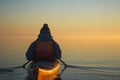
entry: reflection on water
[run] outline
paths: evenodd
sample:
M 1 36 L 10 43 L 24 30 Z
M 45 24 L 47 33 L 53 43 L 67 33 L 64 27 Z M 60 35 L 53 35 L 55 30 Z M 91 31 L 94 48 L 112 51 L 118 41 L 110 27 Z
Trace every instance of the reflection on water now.
M 61 38 L 59 39 L 61 43 L 63 50 L 63 56 L 64 54 L 63 58 L 68 62 L 72 62 L 72 64 L 85 65 L 98 66 L 96 65 L 101 66 L 113 66 L 120 67 L 119 60 L 120 62 L 120 53 L 119 55 L 120 49 L 119 50 L 120 46 L 120 39 L 119 37 L 117 38 L 110 37 L 106 38 L 102 37 L 98 38 L 100 37 L 71 37 L 73 38 L 69 37 L 64 37 L 66 38 Z
M 66 36 L 67 37 L 61 36 L 56 36 L 55 38 L 60 45 L 62 49 L 63 55 L 62 53 L 63 57 L 62 59 L 68 64 L 80 66 L 84 66 L 95 67 L 99 68 L 103 70 L 109 69 L 111 71 L 115 71 L 120 70 L 120 49 L 120 37 L 101 37 L 79 36 L 74 37 Z M 6 67 L 19 66 L 25 63 L 26 61 L 25 54 L 27 50 L 28 47 L 32 41 L 36 39 L 37 36 L 35 35 L 31 35 L 33 36 L 0 36 L 0 68 Z M 108 77 L 107 74 L 104 75 L 100 73 L 95 73 L 83 70 L 82 70 L 67 68 L 63 74 L 62 75 L 62 79 L 65 80 L 104 80 L 119 80 L 120 78 L 116 77 L 118 76 L 114 76 Z M 24 79 L 25 75 L 26 75 L 26 71 L 22 70 L 17 70 L 11 73 L 8 72 L 6 75 L 6 73 L 2 74 L 0 72 L 0 80 L 8 80 L 8 75 L 10 78 L 9 80 L 15 80 L 19 78 L 20 80 Z M 114 73 L 109 74 L 110 75 Z

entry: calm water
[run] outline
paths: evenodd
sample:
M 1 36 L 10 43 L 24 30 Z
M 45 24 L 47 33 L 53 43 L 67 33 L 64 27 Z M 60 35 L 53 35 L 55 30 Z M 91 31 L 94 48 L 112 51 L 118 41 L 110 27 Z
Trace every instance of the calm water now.
M 90 71 L 79 69 L 77 69 L 67 68 L 63 74 L 61 75 L 62 79 L 63 80 L 120 80 L 120 41 L 120 37 L 101 36 L 97 37 L 93 36 L 78 36 L 74 37 L 70 36 L 55 36 L 54 40 L 55 39 L 60 45 L 62 50 L 62 55 L 63 55 L 62 59 L 68 64 L 80 66 L 91 67 L 96 67 L 101 70 L 104 70 L 104 72 L 94 71 Z M 23 65 L 26 61 L 25 54 L 31 42 L 36 39 L 37 36 L 33 35 L 31 36 L 29 35 L 25 36 L 21 35 L 17 36 L 13 35 L 14 36 L 0 36 L 0 68 L 15 66 Z M 24 80 L 26 75 L 27 75 L 26 70 L 22 69 L 18 69 L 13 72 L 0 72 L 0 80 Z

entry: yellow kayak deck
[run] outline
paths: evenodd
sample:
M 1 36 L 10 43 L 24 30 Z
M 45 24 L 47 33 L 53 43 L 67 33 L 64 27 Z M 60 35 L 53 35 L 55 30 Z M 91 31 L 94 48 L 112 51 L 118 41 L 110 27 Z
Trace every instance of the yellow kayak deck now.
M 55 61 L 57 62 L 53 63 L 52 67 L 51 65 L 50 68 L 40 68 L 39 66 L 38 71 L 37 80 L 55 80 L 58 76 L 60 72 L 60 65 L 59 61 Z

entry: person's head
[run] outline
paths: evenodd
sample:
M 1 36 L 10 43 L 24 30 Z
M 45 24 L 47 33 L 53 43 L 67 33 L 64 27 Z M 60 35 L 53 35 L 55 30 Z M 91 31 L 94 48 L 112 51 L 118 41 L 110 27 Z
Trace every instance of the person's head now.
M 50 30 L 47 23 L 46 23 L 44 24 L 43 25 L 43 26 L 40 31 L 40 33 L 46 33 L 51 34 Z

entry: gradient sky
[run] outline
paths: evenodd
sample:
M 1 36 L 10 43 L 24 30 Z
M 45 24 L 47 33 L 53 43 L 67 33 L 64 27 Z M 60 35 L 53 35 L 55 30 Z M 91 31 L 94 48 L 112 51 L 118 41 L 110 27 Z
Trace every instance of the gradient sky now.
M 48 23 L 49 26 L 51 30 L 53 36 L 58 43 L 59 43 L 63 53 L 63 60 L 73 61 L 77 59 L 79 59 L 78 63 L 83 63 L 87 61 L 91 63 L 93 60 L 93 64 L 96 60 L 96 63 L 102 60 L 105 62 L 105 60 L 112 60 L 110 61 L 112 64 L 116 64 L 116 66 L 120 66 L 120 35 L 120 0 L 0 0 L 0 61 L 5 62 L 11 62 L 10 58 L 11 59 L 15 60 L 13 62 L 18 58 L 22 59 L 25 54 L 25 52 L 32 41 L 36 39 L 36 38 L 39 33 L 40 29 L 44 23 Z M 31 36 L 20 36 L 17 34 L 24 34 L 24 35 L 28 34 Z M 6 61 L 6 55 L 8 55 L 8 57 L 8 61 Z M 9 35 L 15 35 L 17 36 L 10 36 Z M 8 35 L 7 38 L 5 35 Z M 12 55 L 16 55 L 17 56 L 12 56 Z
M 100 34 L 105 35 L 103 34 L 112 35 L 119 35 L 120 31 L 120 0 L 0 0 L 0 34 L 38 34 L 39 30 L 42 26 L 43 23 L 48 23 L 51 29 L 53 34 L 60 35 L 72 35 L 87 34 L 91 34 L 95 35 Z

